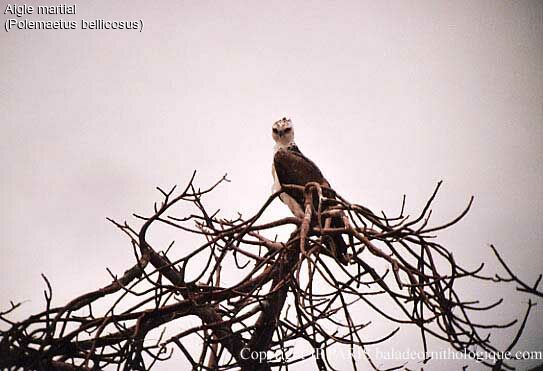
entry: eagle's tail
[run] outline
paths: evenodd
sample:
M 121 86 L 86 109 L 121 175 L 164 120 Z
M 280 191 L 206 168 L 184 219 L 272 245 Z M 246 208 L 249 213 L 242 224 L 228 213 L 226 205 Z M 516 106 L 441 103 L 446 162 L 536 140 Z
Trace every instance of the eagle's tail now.
M 344 265 L 347 265 L 349 261 L 349 257 L 347 253 L 348 247 L 341 234 L 337 234 L 326 236 L 325 242 L 328 248 L 330 249 L 337 259 L 340 262 Z M 333 228 L 342 228 L 345 226 L 342 219 L 340 217 L 332 218 L 330 225 Z

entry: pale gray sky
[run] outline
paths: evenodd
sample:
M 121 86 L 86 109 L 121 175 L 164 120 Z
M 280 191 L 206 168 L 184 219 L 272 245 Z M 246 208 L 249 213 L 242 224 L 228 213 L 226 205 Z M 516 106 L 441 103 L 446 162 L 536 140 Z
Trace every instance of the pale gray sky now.
M 227 171 L 232 182 L 212 194 L 209 204 L 231 214 L 254 212 L 271 192 L 272 121 L 290 115 L 296 127 L 297 141 L 303 152 L 317 163 L 335 188 L 348 199 L 377 210 L 396 211 L 405 192 L 411 213 L 418 211 L 440 178 L 445 184 L 434 210 L 434 223 L 450 219 L 463 208 L 471 195 L 475 195 L 474 208 L 462 223 L 442 235 L 441 241 L 468 267 L 487 260 L 487 273 L 494 273 L 495 263 L 487 244 L 494 243 L 517 272 L 530 284 L 543 269 L 543 3 L 539 1 L 417 1 L 413 2 L 327 1 L 100 1 L 78 2 L 78 15 L 49 17 L 53 19 L 144 20 L 144 31 L 0 31 L 0 101 L 2 146 L 0 237 L 0 307 L 6 308 L 10 300 L 29 300 L 19 312 L 20 318 L 43 308 L 41 271 L 51 279 L 57 304 L 108 282 L 106 267 L 120 274 L 133 262 L 131 248 L 124 237 L 105 220 L 106 215 L 122 221 L 133 213 L 149 211 L 158 196 L 153 187 L 184 183 L 197 168 L 199 185 L 210 184 Z M 506 321 L 522 314 L 527 299 L 508 288 L 468 286 L 464 290 L 466 298 L 507 298 L 505 306 L 491 313 L 491 319 Z M 534 311 L 525 334 L 516 349 L 540 350 L 543 343 L 543 312 L 541 303 Z M 270 217 L 288 215 L 288 209 L 277 203 Z M 427 369 L 446 369 L 453 363 L 435 363 Z M 406 331 L 398 346 L 419 333 Z M 496 338 L 505 344 L 511 329 Z M 41 21 L 47 17 L 32 15 L 25 18 Z

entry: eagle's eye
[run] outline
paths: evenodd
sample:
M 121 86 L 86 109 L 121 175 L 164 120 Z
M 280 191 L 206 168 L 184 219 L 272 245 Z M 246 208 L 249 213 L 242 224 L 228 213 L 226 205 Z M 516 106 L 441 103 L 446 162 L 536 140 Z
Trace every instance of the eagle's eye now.
M 278 132 L 279 131 L 275 128 L 273 128 L 273 133 L 277 134 Z
M 291 131 L 292 129 L 289 127 L 285 129 L 285 133 L 287 133 Z

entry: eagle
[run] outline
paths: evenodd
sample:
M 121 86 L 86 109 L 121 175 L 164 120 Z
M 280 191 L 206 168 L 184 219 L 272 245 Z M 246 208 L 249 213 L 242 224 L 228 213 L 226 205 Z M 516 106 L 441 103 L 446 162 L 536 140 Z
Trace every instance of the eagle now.
M 303 154 L 294 141 L 294 129 L 291 120 L 285 117 L 275 122 L 272 126 L 272 136 L 275 142 L 274 153 L 272 168 L 272 173 L 274 181 L 273 192 L 281 190 L 282 186 L 287 184 L 304 186 L 310 182 L 315 182 L 329 189 L 323 189 L 323 195 L 330 199 L 335 199 L 334 193 L 330 191 L 330 184 L 325 178 L 317 165 Z M 279 196 L 280 200 L 287 205 L 290 210 L 296 217 L 303 218 L 304 214 L 304 195 L 302 190 L 293 189 L 289 189 L 282 192 Z M 342 264 L 346 265 L 349 259 L 347 253 L 347 245 L 340 234 L 323 236 L 323 242 Z M 341 216 L 333 216 L 330 225 L 333 228 L 342 228 L 345 226 Z M 319 200 L 315 194 L 312 201 L 314 209 L 317 209 Z M 320 209 L 324 211 L 331 206 L 322 204 Z

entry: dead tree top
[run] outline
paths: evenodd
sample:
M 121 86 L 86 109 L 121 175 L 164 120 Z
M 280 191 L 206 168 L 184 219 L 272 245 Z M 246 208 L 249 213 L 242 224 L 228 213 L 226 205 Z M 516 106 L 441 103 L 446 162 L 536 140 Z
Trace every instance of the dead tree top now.
M 488 335 L 492 329 L 516 325 L 509 350 L 517 343 L 533 305 L 530 300 L 522 321 L 496 324 L 474 322 L 472 313 L 493 310 L 503 299 L 490 304 L 464 300 L 456 285 L 459 280 L 492 280 L 496 282 L 517 282 L 519 290 L 541 297 L 538 287 L 541 275 L 533 286 L 519 280 L 492 245 L 494 252 L 508 273 L 508 277 L 482 275 L 483 264 L 471 270 L 458 265 L 451 251 L 436 241 L 436 233 L 460 221 L 471 208 L 473 197 L 459 215 L 448 223 L 438 226 L 430 226 L 431 207 L 440 187 L 439 183 L 418 216 L 404 216 L 405 196 L 398 216 L 374 213 L 366 207 L 352 203 L 336 194 L 334 199 L 325 199 L 322 186 L 312 182 L 303 187 L 287 186 L 267 199 L 254 216 L 228 219 L 206 209 L 202 200 L 227 178 L 202 191 L 195 186 L 194 174 L 184 189 L 159 190 L 162 197 L 150 216 L 134 215 L 143 222 L 139 228 L 111 220 L 129 239 L 136 262 L 120 276 L 110 273 L 113 281 L 108 285 L 80 296 L 61 306 L 52 306 L 52 287 L 46 277 L 45 310 L 19 322 L 9 319 L 20 304 L 11 303 L 11 308 L 1 313 L 0 318 L 8 328 L 0 333 L 0 368 L 24 369 L 91 370 L 106 369 L 147 370 L 181 352 L 194 370 L 276 370 L 311 357 L 317 370 L 334 370 L 334 361 L 327 353 L 335 346 L 360 349 L 388 340 L 406 325 L 419 328 L 422 347 L 426 352 L 428 336 L 443 340 L 459 351 L 481 350 L 497 352 Z M 306 205 L 304 218 L 288 217 L 265 224 L 261 217 L 278 195 L 290 187 L 296 187 L 305 193 Z M 161 224 L 182 237 L 187 233 L 200 236 L 202 244 L 197 247 L 177 244 L 159 248 L 150 242 L 149 229 Z M 367 338 L 364 330 L 371 325 L 352 309 L 362 307 L 379 314 L 383 321 L 395 324 L 395 329 L 379 338 Z M 323 242 L 323 237 L 341 233 L 349 245 L 349 264 L 344 266 Z M 290 225 L 295 229 L 287 240 L 280 241 L 267 237 L 280 227 Z M 224 285 L 220 275 L 227 270 L 237 270 L 237 283 Z M 168 326 L 183 317 L 197 318 L 198 323 L 184 326 Z M 345 228 L 330 228 L 330 217 L 343 215 Z M 293 351 L 295 341 L 304 341 L 312 351 L 300 354 Z M 499 361 L 494 364 L 481 360 L 483 364 L 496 370 L 512 367 Z M 178 215 L 179 205 L 190 205 L 196 212 Z M 385 296 L 392 304 L 386 307 L 377 305 L 377 296 Z M 200 339 L 200 351 L 196 354 L 191 343 L 195 335 Z M 352 358 L 352 370 L 360 367 L 360 360 Z M 325 201 L 334 205 L 322 211 L 320 205 Z M 320 201 L 317 208 L 311 203 L 316 195 Z M 395 364 L 391 369 L 404 368 L 405 364 Z M 370 357 L 365 362 L 378 369 Z

